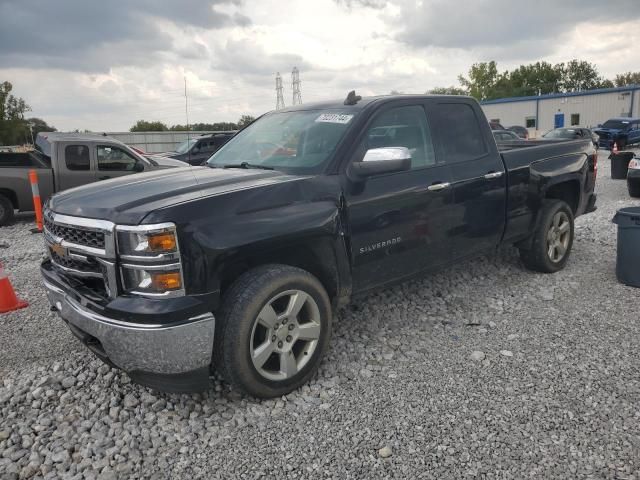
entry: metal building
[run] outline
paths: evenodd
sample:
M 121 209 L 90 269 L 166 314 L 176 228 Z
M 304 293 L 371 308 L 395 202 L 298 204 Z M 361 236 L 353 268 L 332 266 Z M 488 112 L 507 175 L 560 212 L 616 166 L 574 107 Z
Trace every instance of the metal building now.
M 580 92 L 553 94 L 537 96 L 505 98 L 481 102 L 482 107 L 488 119 L 498 122 L 507 128 L 515 125 L 528 127 L 531 137 L 538 136 L 554 128 L 573 126 L 594 127 L 613 117 L 635 117 L 640 116 L 640 84 L 626 87 L 599 89 Z

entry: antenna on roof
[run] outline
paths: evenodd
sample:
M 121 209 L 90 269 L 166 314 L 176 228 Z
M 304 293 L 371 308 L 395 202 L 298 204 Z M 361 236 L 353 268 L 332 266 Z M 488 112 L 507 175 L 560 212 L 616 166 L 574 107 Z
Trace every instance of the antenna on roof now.
M 344 102 L 344 105 L 356 105 L 358 101 L 362 99 L 361 95 L 356 95 L 355 90 L 351 90 L 348 94 Z
M 186 126 L 187 130 L 188 162 L 191 166 L 191 151 L 190 132 L 188 112 L 188 102 L 187 89 L 186 74 L 184 77 L 184 88 L 185 104 Z

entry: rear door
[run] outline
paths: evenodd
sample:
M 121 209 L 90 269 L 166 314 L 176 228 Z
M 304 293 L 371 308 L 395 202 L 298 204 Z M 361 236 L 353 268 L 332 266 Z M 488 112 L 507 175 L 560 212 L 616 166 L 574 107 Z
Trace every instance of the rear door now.
M 506 205 L 506 177 L 503 162 L 494 142 L 487 142 L 488 130 L 479 107 L 470 104 L 466 102 L 447 99 L 434 99 L 430 109 L 436 130 L 438 154 L 451 169 L 453 197 L 449 210 L 449 221 L 453 227 L 450 232 L 453 260 L 491 250 L 499 244 L 504 230 Z
M 56 167 L 55 171 L 56 187 L 57 190 L 63 190 L 91 183 L 95 180 L 95 154 L 88 143 L 84 142 L 58 142 L 56 150 L 57 154 L 55 161 Z
M 636 121 L 631 124 L 630 129 L 628 136 L 628 143 L 631 144 L 639 143 L 640 141 L 640 121 Z
M 446 187 L 450 181 L 450 169 L 445 165 L 436 161 L 432 132 L 426 116 L 424 103 L 413 101 L 389 103 L 376 112 L 365 128 L 352 161 L 360 161 L 368 149 L 394 146 L 408 148 L 412 155 L 412 170 L 370 177 L 365 182 L 354 184 L 345 193 L 348 211 L 353 262 L 354 290 L 359 291 L 433 267 L 450 262 L 449 227 L 449 213 L 452 191 Z

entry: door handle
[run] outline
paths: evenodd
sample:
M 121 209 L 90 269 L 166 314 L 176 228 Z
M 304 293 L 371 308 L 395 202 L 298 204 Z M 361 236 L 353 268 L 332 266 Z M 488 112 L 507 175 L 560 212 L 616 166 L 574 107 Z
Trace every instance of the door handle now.
M 491 172 L 484 175 L 485 180 L 486 179 L 493 179 L 502 177 L 502 176 L 504 172 Z
M 450 183 L 446 182 L 444 183 L 436 183 L 429 186 L 426 188 L 430 191 L 438 191 L 443 190 L 449 187 L 450 185 Z

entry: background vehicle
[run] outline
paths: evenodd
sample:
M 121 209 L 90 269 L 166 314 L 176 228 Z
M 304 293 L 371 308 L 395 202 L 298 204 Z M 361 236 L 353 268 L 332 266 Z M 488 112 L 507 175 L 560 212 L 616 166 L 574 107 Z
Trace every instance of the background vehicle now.
M 98 135 L 54 133 L 39 134 L 36 141 L 39 150 L 21 153 L 0 153 L 0 226 L 8 223 L 14 218 L 14 210 L 27 211 L 34 211 L 32 192 L 28 177 L 29 169 L 37 169 L 40 199 L 45 202 L 53 193 L 92 182 L 140 172 L 187 165 L 183 162 L 166 158 L 161 158 L 157 160 L 139 155 L 123 143 L 109 137 Z
M 598 147 L 599 138 L 597 134 L 593 133 L 590 129 L 582 127 L 564 127 L 562 128 L 557 128 L 545 133 L 541 138 L 546 140 L 557 139 L 575 139 L 590 138 L 596 150 Z
M 627 184 L 629 195 L 632 197 L 640 197 L 640 158 L 634 157 L 629 163 L 627 174 Z
M 604 124 L 593 130 L 599 137 L 599 146 L 608 149 L 612 149 L 615 142 L 619 150 L 621 150 L 632 144 L 640 143 L 640 118 L 619 117 L 607 120 Z
M 527 139 L 529 138 L 529 133 L 527 128 L 520 126 L 511 126 L 506 129 L 515 132 L 520 138 Z
M 515 132 L 508 130 L 492 130 L 492 133 L 496 142 L 520 141 L 521 139 Z
M 184 161 L 192 165 L 200 165 L 204 162 L 223 145 L 237 133 L 234 131 L 201 136 L 189 139 L 182 143 L 177 147 L 175 152 L 168 152 L 155 155 L 160 156 L 168 157 Z
M 111 180 L 106 189 L 91 185 L 52 197 L 45 213 L 45 237 L 51 257 L 40 266 L 49 299 L 77 336 L 97 355 L 128 372 L 133 380 L 160 390 L 189 391 L 208 388 L 212 368 L 218 369 L 226 380 L 254 396 L 280 396 L 305 383 L 317 368 L 331 337 L 332 311 L 348 302 L 353 294 L 381 287 L 494 250 L 501 244 L 516 244 L 526 267 L 543 273 L 561 270 L 569 258 L 574 235 L 573 218 L 595 209 L 596 153 L 590 140 L 543 142 L 517 140 L 500 152 L 480 106 L 473 98 L 458 96 L 392 96 L 361 98 L 351 92 L 345 101 L 302 105 L 265 114 L 240 132 L 203 166 L 142 175 L 142 179 Z M 72 240 L 88 230 L 90 239 Z

